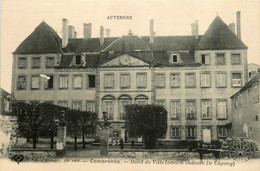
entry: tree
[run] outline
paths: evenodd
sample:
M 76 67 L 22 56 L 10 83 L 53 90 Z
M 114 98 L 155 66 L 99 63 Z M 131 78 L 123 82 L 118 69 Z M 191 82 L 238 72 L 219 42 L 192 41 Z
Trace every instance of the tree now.
M 40 133 L 40 132 L 43 128 L 44 119 L 44 115 L 42 115 L 41 109 L 39 103 L 32 103 L 28 104 L 19 102 L 20 103 L 14 102 L 12 104 L 12 114 L 17 117 L 18 128 L 17 129 L 17 134 L 26 137 L 28 140 L 28 138 L 32 138 L 33 140 L 33 149 L 36 149 L 37 138 L 39 137 Z
M 44 125 L 42 132 L 41 130 L 41 132 L 42 134 L 40 135 L 49 137 L 51 142 L 50 143 L 50 148 L 53 149 L 54 145 L 54 136 L 58 135 L 57 134 L 57 125 L 56 121 L 59 120 L 59 121 L 64 117 L 65 111 L 69 110 L 68 109 L 63 107 L 52 104 L 44 103 L 42 103 L 41 106 L 41 111 L 44 116 L 43 126 Z
M 167 112 L 162 106 L 154 105 L 138 105 L 134 104 L 136 105 L 126 105 L 125 108 L 126 115 L 125 116 L 126 122 L 126 126 L 129 132 L 129 135 L 133 137 L 140 136 L 142 136 L 143 140 L 143 144 L 146 149 L 156 148 L 155 147 L 155 143 L 156 145 L 157 138 L 161 137 L 165 135 L 167 130 Z
M 80 114 L 80 123 L 81 127 L 82 139 L 82 146 L 84 150 L 85 148 L 85 134 L 87 130 L 89 130 L 95 126 L 97 121 L 97 114 L 95 113 L 90 112 L 86 111 L 81 111 L 79 112 Z
M 74 137 L 74 150 L 77 150 L 77 137 L 81 134 L 82 130 L 81 128 L 81 124 L 80 119 L 81 121 L 80 111 L 76 110 L 69 110 L 66 112 L 65 121 L 66 119 L 67 129 L 68 134 Z

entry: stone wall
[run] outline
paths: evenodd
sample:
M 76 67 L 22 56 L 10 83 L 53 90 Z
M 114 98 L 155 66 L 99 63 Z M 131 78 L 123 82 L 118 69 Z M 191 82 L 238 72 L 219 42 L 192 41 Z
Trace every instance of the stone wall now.
M 11 159 L 16 155 L 23 155 L 24 157 L 23 161 L 38 161 L 42 162 L 51 161 L 56 155 L 56 150 L 42 150 L 36 149 L 38 150 L 28 149 L 19 149 L 15 150 L 11 150 L 9 153 L 9 158 Z

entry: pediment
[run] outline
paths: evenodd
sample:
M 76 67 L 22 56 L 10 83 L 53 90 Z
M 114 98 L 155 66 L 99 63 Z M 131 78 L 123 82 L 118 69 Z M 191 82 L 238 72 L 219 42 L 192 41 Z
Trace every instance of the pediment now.
M 124 54 L 122 55 L 121 55 L 107 62 L 100 66 L 144 66 L 149 65 L 149 64 L 128 54 Z

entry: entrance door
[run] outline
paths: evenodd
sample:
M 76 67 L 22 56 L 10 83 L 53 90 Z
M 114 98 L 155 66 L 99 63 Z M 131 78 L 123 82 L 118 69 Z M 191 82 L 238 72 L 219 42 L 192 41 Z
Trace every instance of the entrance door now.
M 211 130 L 206 128 L 204 128 L 203 131 L 203 143 L 205 143 L 210 144 L 211 142 Z

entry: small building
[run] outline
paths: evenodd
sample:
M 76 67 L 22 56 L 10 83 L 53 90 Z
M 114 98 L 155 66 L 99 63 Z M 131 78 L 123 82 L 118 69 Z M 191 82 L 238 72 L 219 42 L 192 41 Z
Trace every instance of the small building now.
M 232 136 L 235 137 L 246 137 L 255 141 L 258 145 L 259 147 L 260 137 L 259 127 L 260 105 L 259 99 L 260 93 L 260 84 L 259 86 L 260 78 L 260 73 L 259 73 L 255 76 L 244 86 L 235 94 L 231 97 L 232 103 Z

